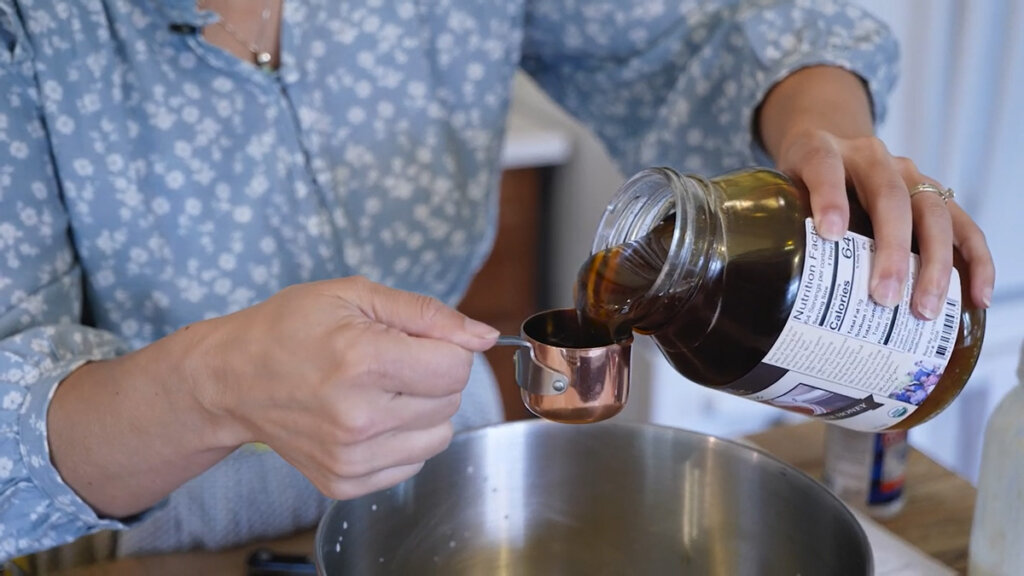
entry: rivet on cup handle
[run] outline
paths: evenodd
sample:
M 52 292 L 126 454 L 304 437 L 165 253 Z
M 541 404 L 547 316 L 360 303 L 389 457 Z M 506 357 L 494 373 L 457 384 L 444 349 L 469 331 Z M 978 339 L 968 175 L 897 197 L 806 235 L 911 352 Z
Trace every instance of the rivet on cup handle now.
M 568 375 L 549 368 L 538 361 L 533 353 L 533 345 L 527 340 L 518 336 L 510 335 L 500 335 L 496 343 L 499 346 L 514 346 L 518 347 L 513 356 L 515 367 L 515 378 L 518 385 L 523 389 L 533 394 L 552 395 L 564 393 L 568 386 Z M 528 360 L 523 358 L 525 353 L 529 354 Z

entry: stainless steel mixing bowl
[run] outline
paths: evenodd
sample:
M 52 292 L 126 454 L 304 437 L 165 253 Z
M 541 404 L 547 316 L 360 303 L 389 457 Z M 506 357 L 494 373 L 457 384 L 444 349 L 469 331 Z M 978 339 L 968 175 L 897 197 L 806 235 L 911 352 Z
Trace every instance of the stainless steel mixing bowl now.
M 319 573 L 332 576 L 388 574 L 413 575 L 717 575 L 871 575 L 872 557 L 866 536 L 855 518 L 837 498 L 810 477 L 762 452 L 736 443 L 678 429 L 611 422 L 580 426 L 526 420 L 458 434 L 449 449 L 428 462 L 419 475 L 393 488 L 350 501 L 335 502 L 322 519 L 316 538 L 316 560 Z

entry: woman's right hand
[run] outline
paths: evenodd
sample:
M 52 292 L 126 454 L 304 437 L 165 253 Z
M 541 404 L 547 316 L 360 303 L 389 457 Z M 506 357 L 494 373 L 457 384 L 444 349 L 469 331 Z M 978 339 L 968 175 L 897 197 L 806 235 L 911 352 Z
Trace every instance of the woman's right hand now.
M 264 442 L 308 477 L 319 490 L 332 499 L 349 499 L 391 486 L 416 474 L 427 459 L 447 448 L 452 436 L 451 417 L 457 412 L 475 352 L 492 347 L 499 332 L 431 298 L 393 289 L 355 277 L 291 286 L 259 304 L 236 313 L 190 326 L 197 356 L 188 373 L 203 406 L 212 412 L 227 443 Z

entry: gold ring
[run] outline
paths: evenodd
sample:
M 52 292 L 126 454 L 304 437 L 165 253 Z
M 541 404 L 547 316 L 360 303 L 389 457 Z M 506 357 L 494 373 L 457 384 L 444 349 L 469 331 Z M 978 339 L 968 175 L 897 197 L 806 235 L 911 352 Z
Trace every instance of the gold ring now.
M 938 187 L 930 183 L 920 183 L 909 192 L 910 199 L 919 194 L 925 192 L 929 192 L 937 194 L 942 199 L 944 203 L 948 203 L 949 200 L 954 199 L 955 195 L 954 191 L 950 188 L 941 189 Z

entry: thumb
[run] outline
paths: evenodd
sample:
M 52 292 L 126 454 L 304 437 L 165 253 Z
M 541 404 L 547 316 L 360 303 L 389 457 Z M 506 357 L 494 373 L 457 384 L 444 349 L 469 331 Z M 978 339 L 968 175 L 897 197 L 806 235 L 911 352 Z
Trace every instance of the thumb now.
M 458 311 L 429 296 L 396 289 L 368 281 L 363 281 L 359 289 L 356 304 L 365 315 L 375 321 L 414 336 L 432 338 L 450 342 L 472 351 L 483 351 L 493 346 L 500 332 L 495 328 L 466 316 Z

